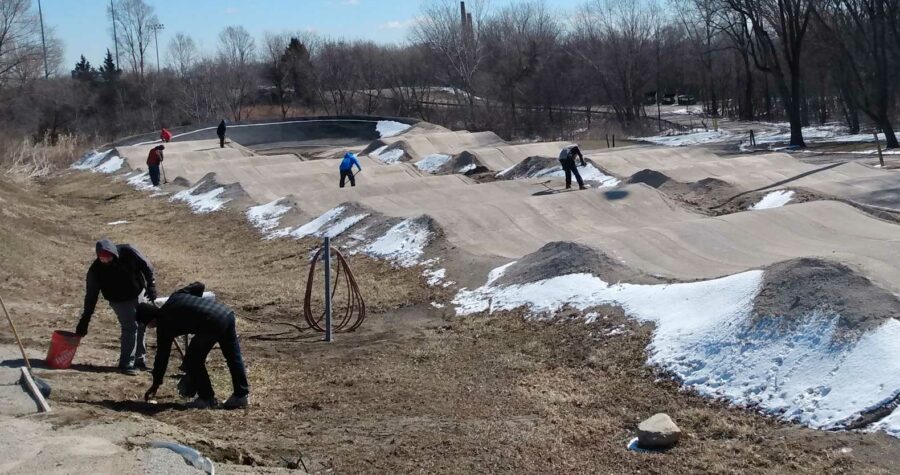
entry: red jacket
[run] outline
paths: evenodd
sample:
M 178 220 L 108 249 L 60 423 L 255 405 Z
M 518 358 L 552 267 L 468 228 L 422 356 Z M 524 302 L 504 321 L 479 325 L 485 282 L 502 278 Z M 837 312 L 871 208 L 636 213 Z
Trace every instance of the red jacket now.
M 154 148 L 149 152 L 147 162 L 147 166 L 158 166 L 163 160 L 163 154 L 161 150 Z
M 172 138 L 172 134 L 165 128 L 163 128 L 161 132 L 160 137 L 163 142 L 170 142 Z

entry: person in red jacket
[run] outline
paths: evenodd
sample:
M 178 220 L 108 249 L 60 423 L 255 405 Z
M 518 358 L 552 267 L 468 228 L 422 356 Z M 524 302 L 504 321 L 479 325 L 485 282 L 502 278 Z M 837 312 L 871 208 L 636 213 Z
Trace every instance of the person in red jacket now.
M 169 131 L 165 128 L 163 128 L 160 134 L 160 137 L 163 142 L 166 143 L 170 142 L 172 138 L 172 135 L 170 131 Z
M 147 162 L 150 178 L 153 186 L 158 187 L 160 180 L 160 166 L 163 160 L 163 150 L 165 149 L 164 145 L 159 145 L 149 151 Z

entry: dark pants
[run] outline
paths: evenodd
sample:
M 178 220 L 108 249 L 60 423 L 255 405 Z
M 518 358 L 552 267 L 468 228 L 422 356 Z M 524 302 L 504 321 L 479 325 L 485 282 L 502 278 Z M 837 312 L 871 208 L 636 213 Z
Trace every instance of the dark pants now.
M 224 148 L 225 140 L 225 136 L 223 135 L 219 135 L 220 144 L 220 148 Z
M 352 170 L 340 170 L 340 186 L 342 189 L 345 185 L 345 179 L 348 178 L 352 187 L 355 187 L 355 177 Z
M 233 315 L 230 323 L 224 331 L 218 334 L 212 333 L 206 333 L 196 334 L 191 340 L 185 356 L 185 365 L 187 373 L 195 385 L 199 397 L 209 400 L 215 396 L 206 367 L 206 359 L 215 344 L 219 344 L 231 375 L 234 395 L 238 397 L 248 396 L 249 392 L 249 385 L 236 331 Z
M 582 177 L 581 177 L 574 159 L 567 159 L 563 160 L 559 160 L 565 173 L 565 180 L 567 189 L 571 187 L 571 178 L 574 173 L 574 175 L 580 188 L 584 188 L 584 183 Z
M 154 186 L 159 186 L 160 180 L 160 165 L 148 165 L 148 169 L 151 182 Z

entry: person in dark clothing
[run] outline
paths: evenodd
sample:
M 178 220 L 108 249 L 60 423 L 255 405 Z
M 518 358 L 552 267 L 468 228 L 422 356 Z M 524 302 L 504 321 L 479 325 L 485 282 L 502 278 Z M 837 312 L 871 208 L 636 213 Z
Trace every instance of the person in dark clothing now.
M 355 187 L 355 176 L 353 172 L 353 166 L 356 166 L 359 171 L 361 171 L 361 167 L 356 155 L 348 151 L 344 156 L 339 168 L 340 168 L 340 188 L 345 187 L 345 179 L 349 177 L 351 187 Z
M 217 128 L 217 134 L 219 138 L 220 142 L 220 148 L 224 148 L 226 132 L 226 123 L 224 119 L 220 122 L 220 123 Z
M 220 347 L 230 372 L 233 386 L 233 394 L 224 404 L 226 410 L 248 406 L 249 385 L 236 331 L 235 314 L 230 308 L 220 302 L 202 297 L 206 285 L 199 282 L 194 282 L 171 295 L 162 307 L 144 303 L 138 306 L 137 320 L 151 328 L 155 326 L 157 330 L 157 351 L 154 363 L 152 385 L 145 394 L 145 401 L 153 398 L 165 375 L 173 341 L 179 335 L 193 334 L 184 358 L 184 369 L 197 389 L 198 397 L 189 406 L 196 408 L 209 408 L 218 406 L 205 364 L 208 354 L 217 342 Z
M 152 185 L 158 188 L 160 181 L 160 167 L 164 157 L 163 156 L 164 145 L 160 145 L 155 147 L 149 152 L 147 162 L 148 170 Z
M 88 334 L 88 328 L 100 293 L 106 299 L 117 316 L 121 327 L 119 367 L 124 373 L 131 375 L 137 374 L 137 369 L 146 369 L 145 359 L 144 326 L 136 322 L 136 312 L 139 300 L 143 297 L 152 301 L 156 298 L 156 292 L 153 269 L 147 259 L 135 248 L 127 244 L 116 245 L 108 239 L 102 239 L 95 244 L 97 257 L 88 270 L 86 278 L 86 291 L 82 315 L 77 325 L 75 333 L 82 337 Z
M 582 154 L 578 146 L 574 144 L 573 145 L 569 145 L 562 149 L 559 155 L 559 161 L 565 173 L 566 190 L 571 188 L 571 178 L 573 173 L 581 190 L 586 189 L 582 178 L 577 170 L 576 157 L 580 158 L 582 168 L 587 165 Z

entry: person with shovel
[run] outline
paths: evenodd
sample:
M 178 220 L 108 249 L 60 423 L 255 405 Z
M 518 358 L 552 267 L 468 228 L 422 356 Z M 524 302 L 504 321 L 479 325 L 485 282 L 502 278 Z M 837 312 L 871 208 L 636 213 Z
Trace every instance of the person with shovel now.
M 339 168 L 340 168 L 340 188 L 345 187 L 345 179 L 349 178 L 351 187 L 355 187 L 355 175 L 353 172 L 353 166 L 357 166 L 358 172 L 361 172 L 361 167 L 356 155 L 348 151 L 344 156 Z
M 96 242 L 95 249 L 97 257 L 89 268 L 86 278 L 86 291 L 83 311 L 74 333 L 82 337 L 87 335 L 90 322 L 100 294 L 107 300 L 115 313 L 121 326 L 119 368 L 125 374 L 136 375 L 138 369 L 146 369 L 145 359 L 144 326 L 137 323 L 136 316 L 139 299 L 145 298 L 151 301 L 157 297 L 153 268 L 147 259 L 135 248 L 128 244 L 115 244 L 107 238 Z
M 216 344 L 220 346 L 232 379 L 233 393 L 223 405 L 226 410 L 248 407 L 249 385 L 236 330 L 236 321 L 234 311 L 220 302 L 202 297 L 206 286 L 199 282 L 195 282 L 173 293 L 161 307 L 146 303 L 138 304 L 137 319 L 140 323 L 157 330 L 157 351 L 154 363 L 152 384 L 145 394 L 145 402 L 153 399 L 165 376 L 173 343 L 178 335 L 194 334 L 184 356 L 184 368 L 199 396 L 187 406 L 202 409 L 214 408 L 218 406 L 206 366 L 207 356 Z
M 580 190 L 586 189 L 583 180 L 578 171 L 576 161 L 576 157 L 580 158 L 581 164 L 582 167 L 587 166 L 585 160 L 577 144 L 572 144 L 563 148 L 559 155 L 559 161 L 565 173 L 566 190 L 571 188 L 571 178 L 573 173 L 577 181 Z
M 150 150 L 148 155 L 147 164 L 151 182 L 154 187 L 158 187 L 160 183 L 160 169 L 163 159 L 163 151 L 166 147 L 163 145 L 159 145 Z

